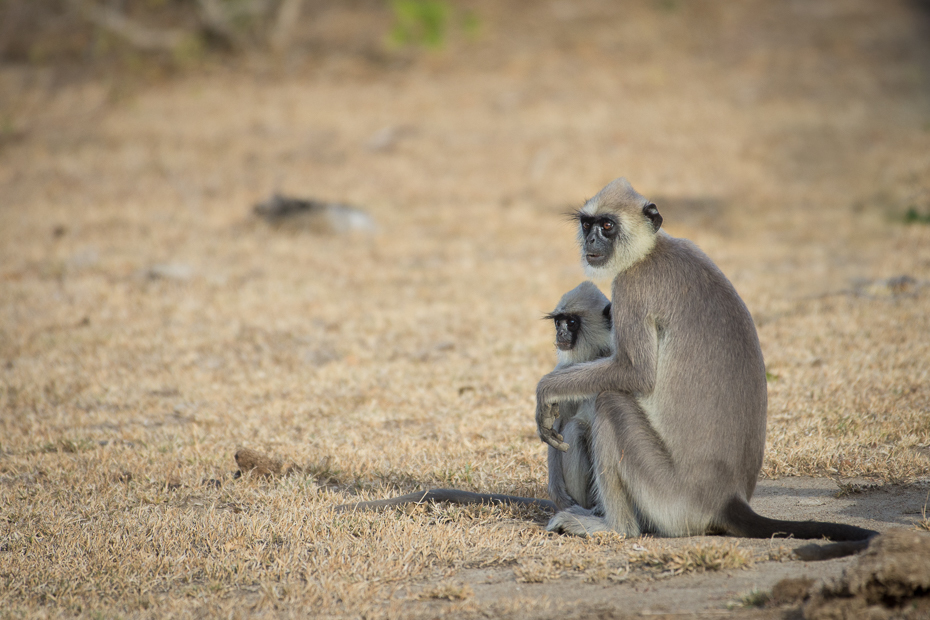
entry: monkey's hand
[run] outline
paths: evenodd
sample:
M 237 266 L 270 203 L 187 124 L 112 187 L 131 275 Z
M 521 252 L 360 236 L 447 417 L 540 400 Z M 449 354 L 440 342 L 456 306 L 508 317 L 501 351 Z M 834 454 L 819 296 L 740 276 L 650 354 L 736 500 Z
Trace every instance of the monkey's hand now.
M 537 404 L 536 417 L 538 434 L 543 442 L 563 452 L 569 450 L 569 445 L 563 441 L 563 436 L 554 429 L 554 424 L 556 419 L 559 415 L 559 408 L 558 403 L 552 403 L 548 404 L 542 399 L 538 397 Z

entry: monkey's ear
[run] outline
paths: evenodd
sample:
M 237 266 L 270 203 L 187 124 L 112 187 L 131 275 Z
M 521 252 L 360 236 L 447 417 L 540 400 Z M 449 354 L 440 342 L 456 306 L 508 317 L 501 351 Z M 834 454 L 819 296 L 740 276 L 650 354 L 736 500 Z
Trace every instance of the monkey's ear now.
M 658 231 L 662 225 L 663 219 L 654 203 L 649 203 L 643 207 L 643 214 L 651 221 L 654 233 Z

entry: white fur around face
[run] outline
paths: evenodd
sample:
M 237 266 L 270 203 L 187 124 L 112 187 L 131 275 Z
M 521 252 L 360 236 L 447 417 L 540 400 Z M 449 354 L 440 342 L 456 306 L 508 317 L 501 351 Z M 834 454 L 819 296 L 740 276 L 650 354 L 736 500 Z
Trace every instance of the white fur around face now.
M 656 242 L 656 234 L 653 230 L 651 224 L 645 216 L 635 217 L 626 211 L 612 212 L 618 219 L 620 226 L 620 232 L 614 247 L 614 254 L 608 262 L 599 267 L 593 267 L 586 262 L 582 238 L 581 250 L 582 262 L 586 277 L 599 280 L 613 279 L 617 274 L 626 270 L 643 258 L 652 250 Z M 590 215 L 596 215 L 600 212 L 596 204 L 592 206 L 591 211 L 587 211 L 594 199 L 591 199 L 581 211 Z
M 559 349 L 556 350 L 557 362 L 557 367 L 567 366 L 575 363 L 575 357 L 572 353 L 572 351 L 566 351 Z

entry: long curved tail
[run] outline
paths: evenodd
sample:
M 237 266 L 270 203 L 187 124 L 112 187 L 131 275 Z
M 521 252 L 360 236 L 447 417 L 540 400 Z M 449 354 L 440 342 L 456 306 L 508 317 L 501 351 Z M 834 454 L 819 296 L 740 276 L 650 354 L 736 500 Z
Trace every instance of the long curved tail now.
M 499 503 L 524 506 L 533 506 L 555 513 L 556 505 L 550 500 L 489 493 L 478 493 L 452 489 L 432 489 L 381 500 L 338 505 L 335 510 L 339 512 L 374 509 L 409 504 L 417 504 L 429 502 L 442 502 L 465 505 L 472 504 L 488 504 Z
M 876 531 L 845 524 L 810 521 L 789 521 L 766 518 L 755 513 L 745 501 L 735 496 L 726 505 L 722 514 L 723 528 L 728 535 L 751 538 L 792 537 L 798 539 L 827 539 L 835 543 L 821 546 L 815 545 L 806 545 L 795 550 L 796 555 L 806 561 L 823 560 L 851 555 L 865 549 L 872 538 L 878 535 Z

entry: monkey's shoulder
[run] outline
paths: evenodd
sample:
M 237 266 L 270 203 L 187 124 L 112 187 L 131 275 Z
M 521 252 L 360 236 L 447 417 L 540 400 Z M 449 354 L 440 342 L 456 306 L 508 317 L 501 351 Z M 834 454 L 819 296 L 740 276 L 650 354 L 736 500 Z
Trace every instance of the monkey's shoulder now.
M 668 288 L 672 294 L 683 294 L 690 290 L 702 293 L 709 291 L 700 289 L 723 289 L 727 294 L 736 295 L 735 290 L 727 277 L 708 255 L 701 250 L 695 243 L 687 239 L 672 237 L 666 234 L 658 235 L 654 249 L 641 263 L 636 270 L 630 270 L 629 274 L 632 278 L 641 280 L 651 288 L 655 287 Z
M 661 262 L 666 262 L 674 265 L 677 270 L 687 272 L 695 270 L 703 270 L 708 269 L 719 270 L 707 254 L 694 242 L 686 238 L 675 237 L 665 233 L 657 235 L 655 246 L 651 256 Z
M 689 325 L 694 328 L 707 329 L 713 324 L 723 325 L 736 323 L 747 327 L 751 321 L 748 310 L 732 284 L 710 258 L 691 241 L 662 234 L 657 236 L 657 242 L 652 252 L 632 268 L 619 274 L 614 281 L 612 288 L 615 322 L 625 315 L 635 317 L 644 313 L 655 316 L 658 321 L 667 327 Z

